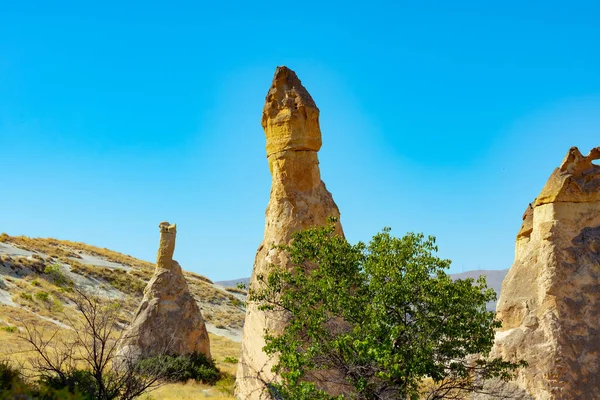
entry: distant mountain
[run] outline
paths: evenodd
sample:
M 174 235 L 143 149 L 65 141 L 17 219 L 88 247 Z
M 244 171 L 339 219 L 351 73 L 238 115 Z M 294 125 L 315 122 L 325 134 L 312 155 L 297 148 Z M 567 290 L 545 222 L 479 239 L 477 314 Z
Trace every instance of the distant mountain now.
M 509 269 L 504 269 L 502 270 L 473 270 L 451 275 L 452 279 L 463 279 L 470 278 L 477 279 L 481 275 L 485 275 L 486 277 L 487 286 L 494 289 L 499 296 L 501 289 L 503 281 Z
M 243 283 L 247 287 L 250 281 L 250 280 L 249 276 L 248 278 L 242 278 L 230 280 L 213 282 L 216 284 L 225 287 L 236 287 L 238 283 Z
M 502 282 L 508 272 L 508 269 L 504 269 L 502 270 L 473 270 L 451 275 L 452 279 L 463 279 L 472 278 L 476 280 L 480 275 L 486 275 L 486 280 L 487 286 L 494 289 L 497 295 L 497 298 L 499 298 L 502 287 Z M 496 310 L 496 302 L 491 302 L 487 304 L 488 310 Z

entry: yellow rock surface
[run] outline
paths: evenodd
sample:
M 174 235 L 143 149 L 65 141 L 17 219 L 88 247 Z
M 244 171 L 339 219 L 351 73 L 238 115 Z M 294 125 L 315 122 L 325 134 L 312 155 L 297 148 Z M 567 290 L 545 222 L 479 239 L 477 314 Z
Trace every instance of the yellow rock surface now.
M 527 391 L 532 398 L 542 400 L 575 399 L 592 399 L 600 393 L 600 289 L 600 168 L 592 163 L 600 154 L 600 148 L 594 149 L 584 158 L 577 148 L 571 148 L 560 167 L 553 172 L 533 207 L 529 205 L 524 217 L 523 225 L 517 237 L 515 260 L 504 281 L 497 307 L 497 317 L 503 321 L 502 330 L 497 333 L 492 355 L 502 356 L 510 360 L 525 359 L 530 365 L 520 372 L 517 381 L 518 387 Z
M 266 137 L 266 146 L 267 156 L 287 150 L 298 151 L 306 150 L 316 152 L 320 150 L 322 142 L 319 121 L 319 110 L 309 93 L 303 86 L 294 71 L 284 67 L 277 67 L 272 85 L 268 92 L 263 110 L 262 124 Z
M 262 123 L 265 132 L 267 156 L 272 178 L 272 185 L 270 199 L 266 212 L 264 239 L 257 251 L 250 286 L 256 285 L 258 274 L 268 275 L 272 265 L 289 266 L 289 261 L 285 254 L 272 246 L 289 243 L 292 233 L 312 226 L 323 225 L 330 216 L 339 218 L 339 211 L 332 197 L 321 180 L 317 152 L 321 146 L 321 133 L 319 125 L 319 109 L 294 72 L 285 67 L 278 67 L 263 110 Z M 268 358 L 261 349 L 265 344 L 263 336 L 266 329 L 275 334 L 285 326 L 285 320 L 283 316 L 258 310 L 256 304 L 248 303 L 236 381 L 236 398 L 241 399 L 271 399 L 265 391 L 265 384 L 276 378 L 271 371 L 274 360 Z M 338 221 L 338 233 L 343 233 Z
M 593 202 L 600 201 L 600 166 L 595 165 L 591 162 L 600 158 L 600 147 L 593 148 L 587 156 L 583 156 L 576 147 L 572 147 L 567 154 L 560 167 L 553 172 L 537 199 L 535 203 L 536 206 L 549 203 L 560 202 Z

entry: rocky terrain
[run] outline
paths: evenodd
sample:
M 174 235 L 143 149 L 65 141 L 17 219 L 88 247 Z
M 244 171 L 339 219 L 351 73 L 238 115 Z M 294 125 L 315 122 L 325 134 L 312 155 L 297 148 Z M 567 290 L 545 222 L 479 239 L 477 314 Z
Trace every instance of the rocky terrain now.
M 107 299 L 119 299 L 127 313 L 132 317 L 142 300 L 144 288 L 152 276 L 155 268 L 154 264 L 115 252 L 81 243 L 54 239 L 32 238 L 21 236 L 10 236 L 4 233 L 0 237 L 0 326 L 7 327 L 15 326 L 16 322 L 13 317 L 19 315 L 26 315 L 48 321 L 58 326 L 61 324 L 61 316 L 71 305 L 66 294 L 67 287 L 72 282 L 79 287 L 85 288 Z M 183 271 L 186 282 L 206 321 L 206 328 L 210 332 L 236 342 L 240 341 L 244 318 L 243 295 L 238 289 L 228 288 L 214 284 L 206 277 L 187 271 Z

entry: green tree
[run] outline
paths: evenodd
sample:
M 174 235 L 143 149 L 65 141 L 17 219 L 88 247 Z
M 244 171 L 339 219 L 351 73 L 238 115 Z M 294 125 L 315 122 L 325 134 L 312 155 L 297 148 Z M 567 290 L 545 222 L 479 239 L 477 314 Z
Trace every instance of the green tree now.
M 493 345 L 495 329 L 501 326 L 494 313 L 486 310 L 486 303 L 496 299 L 495 291 L 487 288 L 484 276 L 478 279 L 454 280 L 445 272 L 451 261 L 438 258 L 435 238 L 413 233 L 396 239 L 387 228 L 373 237 L 370 243 L 349 244 L 344 238 L 335 234 L 334 225 L 297 232 L 289 246 L 280 246 L 290 255 L 290 266 L 273 266 L 274 270 L 269 276 L 259 276 L 259 283 L 250 290 L 250 300 L 258 303 L 260 309 L 284 316 L 288 323 L 281 334 L 266 332 L 264 352 L 279 357 L 274 369 L 282 379 L 278 382 L 269 382 L 268 386 L 276 399 L 326 399 L 341 398 L 376 399 L 459 398 L 469 392 L 485 392 L 484 383 L 490 379 L 510 380 L 523 362 L 514 363 L 486 357 Z M 344 395 L 331 397 L 331 387 Z

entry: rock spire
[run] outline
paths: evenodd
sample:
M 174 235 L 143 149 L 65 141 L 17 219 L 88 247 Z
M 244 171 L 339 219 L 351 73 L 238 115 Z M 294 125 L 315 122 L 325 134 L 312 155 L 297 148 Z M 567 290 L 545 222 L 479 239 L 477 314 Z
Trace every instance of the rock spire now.
M 270 199 L 266 212 L 266 222 L 263 241 L 257 251 L 250 285 L 256 284 L 258 274 L 268 276 L 270 265 L 289 266 L 289 261 L 284 253 L 272 245 L 287 244 L 294 232 L 313 226 L 324 225 L 330 215 L 339 219 L 339 211 L 331 195 L 321 180 L 317 153 L 322 146 L 319 122 L 319 110 L 314 101 L 294 72 L 286 67 L 277 67 L 271 87 L 267 94 L 262 116 L 262 126 L 265 132 L 267 158 L 272 178 Z M 270 398 L 264 391 L 264 383 L 274 379 L 271 369 L 273 362 L 263 352 L 265 328 L 274 333 L 281 330 L 285 323 L 282 319 L 263 311 L 259 311 L 255 304 L 248 304 L 242 342 L 241 356 L 236 379 L 236 397 L 240 399 L 265 399 Z M 338 233 L 343 233 L 338 221 Z
M 159 224 L 160 234 L 160 241 L 155 272 L 144 291 L 144 296 L 131 325 L 125 335 L 126 339 L 122 351 L 135 355 L 162 354 L 182 354 L 201 353 L 210 358 L 210 346 L 208 334 L 199 308 L 187 285 L 180 265 L 172 259 L 175 247 L 176 231 L 176 225 L 163 222 Z
M 536 399 L 583 399 L 600 393 L 600 257 L 600 167 L 591 161 L 600 159 L 600 147 L 595 148 L 585 157 L 574 146 L 569 151 L 560 166 L 554 170 L 539 196 L 527 209 L 523 217 L 523 224 L 517 236 L 515 260 L 503 283 L 497 309 L 498 317 L 503 323 L 502 330 L 497 333 L 493 354 L 514 360 L 525 359 L 530 365 L 519 373 L 517 385 Z

